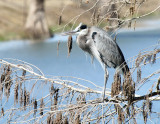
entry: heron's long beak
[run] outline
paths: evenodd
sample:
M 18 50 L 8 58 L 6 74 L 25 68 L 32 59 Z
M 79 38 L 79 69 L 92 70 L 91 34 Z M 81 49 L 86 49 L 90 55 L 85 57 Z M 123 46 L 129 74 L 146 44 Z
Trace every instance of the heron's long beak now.
M 78 31 L 76 30 L 71 31 L 62 33 L 62 35 L 76 35 Z
M 62 33 L 62 35 L 78 35 L 79 33 L 80 26 L 83 24 L 81 22 L 78 27 L 77 27 L 72 31 Z
M 76 31 L 68 31 L 70 32 L 65 32 L 61 34 L 63 35 L 72 35 L 76 34 Z

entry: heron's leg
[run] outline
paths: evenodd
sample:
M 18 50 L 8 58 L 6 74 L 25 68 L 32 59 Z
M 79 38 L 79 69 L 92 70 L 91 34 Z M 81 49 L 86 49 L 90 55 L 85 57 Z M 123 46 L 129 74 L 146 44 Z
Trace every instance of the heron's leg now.
M 105 64 L 105 68 L 104 81 L 104 87 L 102 95 L 103 100 L 102 98 L 103 103 L 104 102 L 105 94 L 106 87 L 109 75 L 106 65 Z

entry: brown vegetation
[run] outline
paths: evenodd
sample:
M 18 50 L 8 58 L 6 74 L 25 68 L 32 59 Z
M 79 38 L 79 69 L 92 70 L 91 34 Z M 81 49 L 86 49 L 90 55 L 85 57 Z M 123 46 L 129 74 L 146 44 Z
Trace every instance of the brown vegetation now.
M 158 65 L 156 66 L 159 67 L 160 49 L 160 45 L 158 44 L 142 51 L 138 55 L 131 59 L 132 60 L 130 63 L 132 66 L 130 70 L 131 73 L 126 75 L 125 77 L 122 77 L 115 72 L 114 81 L 112 85 L 111 92 L 107 89 L 106 94 L 105 102 L 102 102 L 101 95 L 103 88 L 98 86 L 92 82 L 77 78 L 73 77 L 55 77 L 49 78 L 44 75 L 37 67 L 33 65 L 19 60 L 11 59 L 1 60 L 0 63 L 1 66 L 0 71 L 1 80 L 0 81 L 0 99 L 2 104 L 1 111 L 0 121 L 4 123 L 6 119 L 8 123 L 16 122 L 17 123 L 49 123 L 47 124 L 55 123 L 57 124 L 62 123 L 64 124 L 71 123 L 77 124 L 82 123 L 100 123 L 105 122 L 132 123 L 136 123 L 142 113 L 144 121 L 144 123 L 156 117 L 150 115 L 154 114 L 157 118 L 160 113 L 157 109 L 152 107 L 154 105 L 154 101 L 159 102 L 160 98 L 160 92 L 159 88 L 160 80 L 159 73 L 160 75 L 160 69 L 153 72 L 147 77 L 140 77 L 139 71 L 137 74 L 137 70 L 141 70 L 141 72 L 144 72 L 146 67 L 150 64 Z M 145 95 L 138 94 L 136 93 L 140 91 L 144 91 L 145 87 Z M 149 89 L 146 89 L 145 84 L 151 85 Z M 85 84 L 91 84 L 93 87 L 88 87 L 84 85 Z M 18 116 L 20 112 L 22 115 Z M 12 108 L 14 105 L 14 109 Z
M 45 8 L 46 14 L 45 16 L 47 20 L 48 27 L 52 29 L 55 32 L 63 30 L 63 26 L 67 24 L 67 23 L 70 24 L 66 26 L 73 27 L 75 22 L 76 24 L 80 22 L 86 23 L 90 25 L 92 25 L 92 23 L 90 23 L 96 21 L 94 20 L 100 21 L 102 17 L 96 12 L 100 11 L 95 9 L 97 8 L 94 8 L 89 11 L 87 10 L 94 5 L 95 1 L 96 0 L 90 1 L 92 0 L 82 0 L 82 3 L 79 2 L 75 0 L 74 1 L 68 0 L 46 0 L 45 3 Z M 26 20 L 28 13 L 29 4 L 27 0 L 0 0 L 0 28 L 1 26 L 0 34 L 0 38 L 1 40 L 25 38 L 26 36 L 26 32 L 25 34 L 24 29 L 26 22 Z M 145 1 L 143 4 L 143 0 L 138 0 L 138 2 L 142 2 L 142 5 L 141 3 L 138 9 L 136 5 L 136 10 L 139 9 L 138 11 L 138 15 L 142 15 L 147 13 L 155 9 L 160 4 L 159 0 Z M 131 6 L 130 4 L 126 4 L 120 11 L 121 15 L 125 15 L 123 13 L 128 9 L 127 7 Z M 131 7 L 130 10 L 133 14 L 135 8 Z M 155 14 L 159 15 L 159 11 L 158 10 Z M 72 21 L 70 20 L 74 18 L 76 19 Z M 82 15 L 76 18 L 74 17 L 79 16 L 77 15 Z M 109 14 L 107 18 L 107 15 L 105 21 L 108 17 L 109 19 Z M 104 25 L 103 23 L 100 24 Z
M 136 56 L 131 59 L 130 73 L 123 77 L 115 72 L 114 81 L 111 89 L 106 91 L 106 97 L 104 103 L 101 98 L 102 87 L 98 86 L 92 82 L 83 79 L 72 77 L 46 77 L 40 69 L 33 65 L 16 59 L 0 59 L 0 90 L 1 110 L 0 121 L 3 123 L 57 123 L 57 124 L 62 123 L 64 124 L 71 123 L 77 124 L 82 123 L 106 123 L 110 122 L 127 123 L 137 123 L 138 117 L 143 114 L 144 123 L 152 119 L 152 115 L 157 115 L 153 117 L 159 118 L 160 112 L 152 107 L 155 101 L 160 102 L 160 76 L 159 78 L 160 70 L 153 72 L 146 77 L 142 77 L 142 73 L 146 71 L 145 69 L 148 65 L 153 64 L 159 67 L 160 49 L 160 45 L 158 44 L 142 51 Z M 138 0 L 138 4 L 134 0 L 122 2 L 105 4 L 103 3 L 99 4 L 94 1 L 86 0 L 77 2 L 76 0 L 72 1 L 46 0 L 46 18 L 48 21 L 48 26 L 53 28 L 51 29 L 55 31 L 65 30 L 67 26 L 71 28 L 81 21 L 88 24 L 102 26 L 106 29 L 117 29 L 127 24 L 130 28 L 132 25 L 132 21 L 157 12 L 160 7 L 159 0 L 149 1 Z M 26 23 L 27 12 L 28 6 L 28 2 L 20 0 L 10 1 L 12 0 L 0 0 L 0 5 L 3 9 L 0 13 L 0 25 L 3 30 L 1 30 L 1 34 L 3 37 L 5 33 L 10 36 L 9 34 L 16 33 L 9 38 L 15 38 L 15 36 L 20 36 L 20 32 L 24 32 L 24 26 Z M 68 55 L 70 54 L 72 47 L 72 37 L 70 36 L 68 40 Z M 136 94 L 140 91 L 144 91 L 144 85 L 149 84 L 151 86 L 146 90 L 145 94 Z M 149 7 L 143 9 L 143 6 L 147 6 L 152 3 L 153 10 Z M 92 87 L 84 86 L 89 83 Z M 59 43 L 58 41 L 57 50 L 59 49 Z M 116 6 L 120 7 L 117 11 Z M 105 6 L 105 10 L 101 9 Z M 22 33 L 24 37 L 27 35 Z M 108 10 L 106 14 L 106 9 Z M 122 8 L 119 5 L 122 5 Z M 155 3 L 155 7 L 153 7 Z

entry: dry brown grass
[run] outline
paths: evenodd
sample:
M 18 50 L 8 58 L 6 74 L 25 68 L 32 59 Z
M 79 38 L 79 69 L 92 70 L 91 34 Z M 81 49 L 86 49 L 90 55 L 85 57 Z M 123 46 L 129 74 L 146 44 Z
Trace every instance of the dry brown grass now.
M 24 27 L 26 19 L 28 7 L 28 1 L 22 0 L 0 0 L 0 28 L 1 26 L 0 34 L 1 40 L 5 39 L 14 39 L 25 38 Z M 77 2 L 73 2 L 72 0 L 46 0 L 45 5 L 46 12 L 46 16 L 48 23 L 49 27 L 53 27 L 51 28 L 56 29 L 62 27 L 58 25 L 60 16 L 61 18 L 61 24 L 64 25 L 70 21 L 73 18 L 78 15 L 82 13 L 86 10 L 93 6 L 94 2 L 91 2 L 91 0 L 82 0 L 84 1 L 83 3 L 85 4 L 81 4 Z M 158 6 L 159 4 L 160 6 L 160 1 L 158 0 L 149 0 L 151 1 L 147 1 L 140 7 L 139 14 L 139 15 L 150 12 L 152 10 Z M 91 23 L 91 17 L 93 13 L 93 10 L 90 11 L 85 13 L 80 17 L 78 19 L 76 22 L 77 23 L 81 22 L 89 24 Z M 156 11 L 157 15 L 160 13 L 160 11 Z M 139 0 L 137 1 L 141 1 L 143 0 Z M 74 22 L 70 23 L 73 24 Z M 77 0 L 73 0 L 75 1 Z

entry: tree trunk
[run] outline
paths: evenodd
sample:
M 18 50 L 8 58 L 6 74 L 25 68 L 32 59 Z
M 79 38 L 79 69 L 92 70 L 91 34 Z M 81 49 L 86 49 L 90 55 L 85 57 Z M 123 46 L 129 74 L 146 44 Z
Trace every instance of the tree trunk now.
M 50 36 L 50 34 L 46 19 L 45 18 L 45 9 L 44 4 L 45 0 L 30 0 L 29 6 L 29 10 L 27 19 L 26 23 L 25 28 L 28 34 L 31 38 L 38 39 L 46 38 Z

